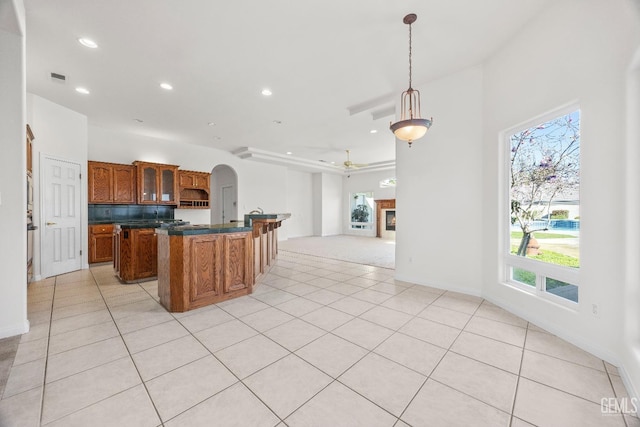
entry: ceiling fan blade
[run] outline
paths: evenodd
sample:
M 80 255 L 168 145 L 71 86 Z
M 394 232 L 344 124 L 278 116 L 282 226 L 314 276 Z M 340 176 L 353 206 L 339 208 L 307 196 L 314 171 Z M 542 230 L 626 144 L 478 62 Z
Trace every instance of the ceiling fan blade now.
M 368 166 L 368 164 L 359 164 L 355 163 L 350 160 L 350 150 L 345 150 L 347 154 L 347 159 L 343 164 L 346 170 L 347 169 L 355 169 Z

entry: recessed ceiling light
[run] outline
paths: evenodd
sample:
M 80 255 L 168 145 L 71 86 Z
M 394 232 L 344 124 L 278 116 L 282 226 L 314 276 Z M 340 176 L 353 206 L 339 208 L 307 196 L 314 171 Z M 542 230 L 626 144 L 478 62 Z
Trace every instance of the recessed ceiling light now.
M 87 95 L 90 94 L 90 91 L 87 89 L 83 87 L 76 87 L 76 89 L 75 90 L 80 93 L 83 94 Z
M 172 90 L 173 88 L 173 86 L 171 84 L 164 82 L 160 84 L 160 87 L 166 90 Z
M 294 154 L 290 151 L 287 151 L 286 153 L 287 155 L 291 155 Z
M 143 123 L 143 120 L 138 118 L 134 118 L 133 120 L 138 123 Z
M 375 129 L 373 129 L 369 131 L 371 132 L 369 133 L 373 134 L 377 133 L 377 130 Z
M 216 125 L 214 122 L 208 122 L 208 126 L 211 126 L 212 127 Z
M 98 47 L 97 43 L 90 39 L 86 38 L 80 38 L 79 37 L 78 42 L 84 46 L 89 48 L 94 49 Z
M 262 95 L 267 96 L 271 96 L 272 94 L 271 90 L 267 88 L 265 88 L 261 91 Z
M 278 120 L 273 120 L 273 123 L 281 125 L 279 124 L 282 124 L 282 121 Z

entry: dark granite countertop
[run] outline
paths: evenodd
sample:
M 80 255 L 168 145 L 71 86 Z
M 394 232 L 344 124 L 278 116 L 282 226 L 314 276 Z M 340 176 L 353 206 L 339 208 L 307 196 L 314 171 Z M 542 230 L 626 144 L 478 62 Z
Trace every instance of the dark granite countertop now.
M 245 226 L 251 226 L 253 220 L 271 220 L 280 221 L 291 217 L 291 213 L 265 213 L 261 214 L 245 214 L 244 216 Z
M 209 224 L 187 225 L 167 225 L 156 230 L 157 234 L 178 235 L 182 236 L 187 235 L 213 234 L 243 232 L 248 232 L 252 231 L 252 227 L 244 227 L 237 223 L 230 223 L 226 224 Z
M 188 225 L 190 223 L 179 220 L 160 220 L 151 219 L 147 220 L 141 220 L 121 221 L 117 221 L 114 223 L 116 227 L 123 229 L 133 229 L 156 228 L 164 228 L 172 226 L 184 225 Z

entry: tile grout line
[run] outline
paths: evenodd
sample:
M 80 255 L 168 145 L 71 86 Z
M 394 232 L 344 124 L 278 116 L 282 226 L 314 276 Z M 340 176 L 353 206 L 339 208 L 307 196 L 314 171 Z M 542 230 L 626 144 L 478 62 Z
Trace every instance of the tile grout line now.
M 516 380 L 516 384 L 511 407 L 511 411 L 509 423 L 509 427 L 513 426 L 513 423 L 515 416 L 514 414 L 516 402 L 518 394 L 519 386 L 522 372 L 522 368 L 524 360 L 525 350 L 529 329 L 528 326 L 525 330 L 525 338 L 523 344 L 522 351 L 518 373 Z M 527 322 L 527 326 L 530 324 Z
M 482 300 L 471 315 L 465 324 L 460 330 L 455 339 L 451 343 L 436 365 L 433 368 L 422 384 L 404 408 L 398 419 L 408 424 L 406 421 L 401 418 L 406 412 L 420 392 L 424 387 L 428 381 L 430 379 L 448 387 L 472 398 L 478 400 L 478 399 L 460 391 L 446 384 L 444 384 L 432 378 L 432 374 L 433 374 L 449 352 L 451 348 L 460 336 L 477 311 L 484 300 L 483 298 Z M 446 290 L 440 296 L 430 303 L 422 310 L 419 312 L 421 313 L 436 302 L 441 297 L 446 294 Z M 418 312 L 412 320 L 418 317 Z M 488 405 L 492 407 L 494 405 Z M 436 345 L 431 343 L 429 344 Z M 456 354 L 455 352 L 451 352 Z M 486 403 L 481 401 L 482 403 Z
M 135 368 L 142 385 L 144 388 L 148 398 L 151 403 L 158 418 L 160 420 L 161 426 L 164 426 L 164 422 L 162 418 L 159 413 L 158 409 L 150 394 L 148 389 L 146 383 L 142 377 L 137 365 L 136 364 L 133 359 L 133 355 L 132 355 L 120 329 L 115 319 L 100 287 L 92 270 L 90 269 L 92 277 L 97 288 L 100 293 L 111 318 L 118 332 L 120 338 L 128 354 L 129 359 Z M 120 393 L 117 393 L 102 400 L 104 400 Z M 136 281 L 136 286 L 142 287 Z M 122 390 L 121 392 L 126 390 Z M 94 404 L 98 402 L 94 402 Z
M 42 381 L 43 382 L 42 386 L 41 401 L 40 410 L 39 425 L 42 425 L 42 419 L 44 412 L 44 403 L 46 388 L 46 379 L 49 360 L 49 350 L 51 337 L 51 333 L 52 327 L 55 296 L 57 289 L 57 277 L 56 277 L 53 285 L 54 287 L 52 296 L 51 301 L 51 308 L 47 338 L 47 343 L 45 355 L 45 360 L 43 376 Z

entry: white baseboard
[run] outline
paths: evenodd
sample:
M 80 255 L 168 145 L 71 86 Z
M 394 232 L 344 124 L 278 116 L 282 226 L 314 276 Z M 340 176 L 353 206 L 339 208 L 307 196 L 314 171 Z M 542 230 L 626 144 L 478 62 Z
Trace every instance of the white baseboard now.
M 401 275 L 396 274 L 394 278 L 401 281 L 414 284 L 431 287 L 443 290 L 448 291 L 456 292 L 479 297 L 482 297 L 481 293 L 481 289 L 471 289 L 466 287 L 462 287 L 454 285 L 447 283 L 441 283 L 430 281 L 427 282 L 423 281 L 416 280 L 412 278 L 407 278 Z

